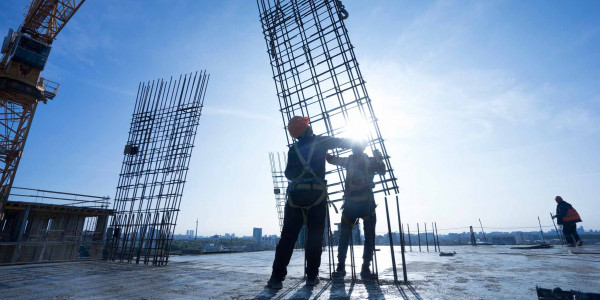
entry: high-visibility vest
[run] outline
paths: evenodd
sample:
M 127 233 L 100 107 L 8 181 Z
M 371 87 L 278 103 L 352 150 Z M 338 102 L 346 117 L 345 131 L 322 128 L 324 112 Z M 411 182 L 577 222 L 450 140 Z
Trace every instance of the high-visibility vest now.
M 565 222 L 580 221 L 581 219 L 578 213 L 573 207 L 569 208 L 566 214 L 562 217 L 562 221 Z

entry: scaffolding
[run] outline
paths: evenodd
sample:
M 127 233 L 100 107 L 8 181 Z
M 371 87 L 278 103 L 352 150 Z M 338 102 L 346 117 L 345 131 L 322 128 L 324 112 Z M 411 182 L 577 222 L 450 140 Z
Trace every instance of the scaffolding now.
M 163 265 L 167 264 L 192 151 L 201 114 L 209 75 L 204 71 L 181 76 L 177 79 L 159 80 L 140 84 L 134 109 L 128 140 L 124 150 L 124 157 L 114 203 L 114 216 L 111 221 L 103 259 L 113 261 Z
M 280 229 L 280 233 L 283 227 L 284 213 L 285 204 L 287 200 L 286 193 L 288 182 L 287 178 L 285 176 L 283 167 L 287 162 L 286 154 L 284 153 L 280 155 L 280 153 L 269 153 L 271 168 L 274 190 L 277 211 Z M 282 163 L 282 155 L 283 157 L 283 166 Z
M 401 225 L 398 198 L 398 186 L 370 99 L 344 21 L 349 16 L 341 1 L 333 0 L 257 0 L 259 13 L 275 84 L 288 145 L 293 143 L 287 132 L 286 123 L 294 116 L 305 116 L 310 118 L 310 123 L 314 133 L 337 137 L 351 137 L 367 141 L 367 154 L 372 154 L 374 150 L 379 150 L 383 155 L 387 172 L 376 179 L 374 193 L 384 195 L 394 273 L 394 280 L 397 281 L 396 270 L 387 197 L 395 194 L 399 226 Z M 329 201 L 333 203 L 343 201 L 345 172 L 341 167 L 328 165 L 326 175 L 329 193 Z M 402 260 L 405 282 L 406 278 L 403 241 L 401 241 Z M 350 150 L 335 150 L 336 155 L 349 154 Z M 330 257 L 330 263 L 335 258 Z

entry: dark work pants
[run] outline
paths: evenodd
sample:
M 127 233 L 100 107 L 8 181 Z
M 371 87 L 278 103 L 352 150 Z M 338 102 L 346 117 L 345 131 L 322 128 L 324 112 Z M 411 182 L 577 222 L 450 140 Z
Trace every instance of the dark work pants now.
M 581 240 L 576 230 L 576 223 L 572 223 L 570 224 L 563 224 L 563 233 L 567 242 L 567 243 L 572 244 Z
M 293 208 L 286 204 L 284 215 L 284 223 L 280 240 L 276 248 L 275 259 L 273 263 L 272 277 L 279 280 L 284 280 L 287 273 L 287 267 L 290 261 L 294 247 L 297 240 L 303 224 L 303 214 L 301 209 L 297 208 Z M 321 262 L 322 246 L 326 217 L 326 201 L 324 200 L 320 204 L 309 209 L 307 215 L 307 239 L 305 247 L 305 253 L 307 265 L 306 272 L 308 278 L 313 278 L 318 275 L 318 270 Z
M 374 244 L 375 231 L 376 219 L 376 215 L 373 214 L 372 216 L 363 219 L 363 224 L 365 240 L 364 242 L 363 257 L 363 264 L 370 264 L 373 258 Z M 356 218 L 350 218 L 342 216 L 340 237 L 338 249 L 338 260 L 341 265 L 345 264 L 350 237 L 352 233 L 352 229 L 353 225 L 356 221 Z

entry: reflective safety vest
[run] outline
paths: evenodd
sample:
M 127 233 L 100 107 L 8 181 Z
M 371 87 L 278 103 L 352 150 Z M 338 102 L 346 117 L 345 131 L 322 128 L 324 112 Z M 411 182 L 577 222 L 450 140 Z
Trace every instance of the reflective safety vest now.
M 565 222 L 581 221 L 581 219 L 578 213 L 573 207 L 569 208 L 566 214 L 562 217 L 562 221 Z

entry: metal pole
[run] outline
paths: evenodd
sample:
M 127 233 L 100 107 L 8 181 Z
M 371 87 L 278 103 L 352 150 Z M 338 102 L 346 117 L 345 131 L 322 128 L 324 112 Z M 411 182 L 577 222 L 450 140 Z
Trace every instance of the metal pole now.
M 335 257 L 332 246 L 332 242 L 333 242 L 331 225 L 329 207 L 329 203 L 326 204 L 327 208 L 326 209 L 327 223 L 328 249 L 329 267 L 330 279 L 332 279 L 332 265 L 335 265 Z M 306 242 L 305 244 L 305 257 L 306 255 Z M 306 258 L 305 260 L 305 270 L 306 268 Z M 308 234 L 305 234 L 305 240 L 306 238 Z M 325 199 L 328 200 L 328 198 Z
M 438 251 L 440 251 L 441 253 L 441 250 L 439 240 L 439 234 L 437 228 L 437 222 L 433 223 L 435 224 L 435 229 L 437 240 L 438 247 Z
M 422 252 L 421 247 L 421 241 L 420 234 L 419 223 L 417 223 L 417 228 L 418 232 L 417 236 L 418 238 L 419 252 Z
M 485 232 L 483 228 L 481 220 L 479 219 L 480 224 L 482 231 L 483 236 L 486 244 L 488 244 L 488 242 L 487 238 L 485 234 Z
M 405 244 L 404 233 L 403 233 L 401 220 L 399 206 L 399 202 L 398 195 L 396 195 L 397 213 L 398 217 L 398 221 L 400 228 L 400 236 L 401 254 L 403 270 L 403 275 L 404 283 L 407 283 L 407 275 L 405 257 Z
M 427 252 L 429 252 L 428 237 L 427 229 L 426 226 L 426 222 L 424 223 L 425 229 L 425 238 L 426 240 Z
M 559 232 L 555 222 L 554 223 L 554 219 L 552 213 L 550 213 L 551 219 L 553 223 L 555 230 L 557 234 L 557 238 L 558 237 L 562 247 L 564 244 L 564 242 Z
M 388 204 L 387 197 L 384 198 L 385 202 L 386 214 L 387 219 L 388 235 L 389 239 L 390 247 L 392 262 L 394 279 L 394 283 L 398 282 L 397 276 L 397 272 L 395 259 L 395 255 L 393 247 L 393 240 L 391 226 L 389 215 Z
M 434 228 L 434 222 L 432 222 L 432 233 L 434 245 L 434 252 L 437 252 L 438 251 L 437 246 L 436 238 Z
M 409 246 L 411 253 L 412 251 L 412 245 L 410 231 L 409 223 L 407 223 L 408 238 L 409 242 Z
M 355 227 L 351 227 L 350 238 L 350 251 L 351 273 L 351 277 L 352 281 L 356 280 L 355 262 L 354 253 L 354 249 L 353 244 L 354 246 L 353 229 Z
M 538 217 L 538 222 L 540 227 L 540 231 L 542 239 L 542 243 L 545 243 L 545 241 L 542 228 L 541 223 L 539 216 Z

